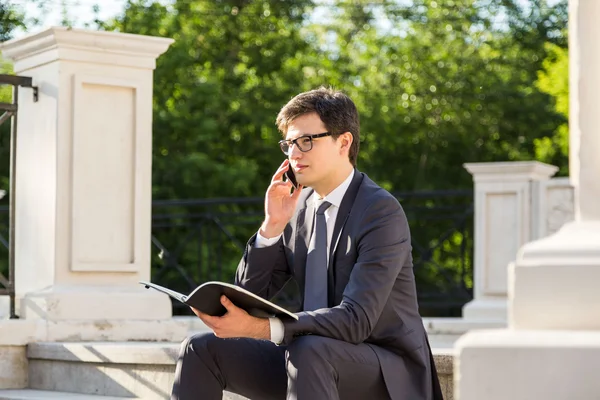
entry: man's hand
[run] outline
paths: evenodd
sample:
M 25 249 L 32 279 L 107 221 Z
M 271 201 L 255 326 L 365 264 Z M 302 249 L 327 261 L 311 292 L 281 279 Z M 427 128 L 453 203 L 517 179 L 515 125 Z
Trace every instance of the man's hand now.
M 290 195 L 292 184 L 288 181 L 284 182 L 283 177 L 288 168 L 292 168 L 289 164 L 289 160 L 286 159 L 280 166 L 273 177 L 270 185 L 267 190 L 265 198 L 265 220 L 260 229 L 260 234 L 266 238 L 272 238 L 277 236 L 282 233 L 286 225 L 293 215 L 302 189 L 302 184 Z
M 268 318 L 259 318 L 251 316 L 244 310 L 234 305 L 224 294 L 220 299 L 222 304 L 226 308 L 227 313 L 220 317 L 211 316 L 191 307 L 192 311 L 214 332 L 215 336 L 222 338 L 239 338 L 243 337 L 248 338 L 270 340 L 270 326 Z

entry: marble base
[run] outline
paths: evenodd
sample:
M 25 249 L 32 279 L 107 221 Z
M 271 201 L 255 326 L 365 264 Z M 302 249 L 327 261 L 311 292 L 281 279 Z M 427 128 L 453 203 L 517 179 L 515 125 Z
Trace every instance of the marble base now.
M 168 296 L 153 290 L 145 289 L 142 285 L 82 286 L 54 286 L 47 289 L 26 294 L 20 301 L 19 316 L 23 319 L 41 319 L 53 321 L 67 320 L 162 320 L 171 318 L 172 309 L 171 302 Z
M 522 248 L 513 267 L 509 271 L 511 305 L 509 311 L 509 325 L 515 329 L 600 330 L 600 318 L 590 317 L 600 315 L 600 221 L 596 222 L 575 222 L 567 224 L 555 234 L 543 239 L 529 243 Z
M 533 399 L 556 400 L 589 400 L 598 398 L 600 391 L 600 381 L 597 376 L 600 365 L 600 332 L 494 330 L 471 332 L 462 337 L 456 344 L 455 377 L 455 398 L 462 400 L 529 400 Z

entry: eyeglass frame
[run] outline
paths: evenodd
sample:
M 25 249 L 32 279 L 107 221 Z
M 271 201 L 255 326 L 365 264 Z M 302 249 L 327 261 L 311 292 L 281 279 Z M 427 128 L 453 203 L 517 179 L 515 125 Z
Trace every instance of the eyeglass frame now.
M 290 150 L 294 144 L 301 152 L 307 152 L 313 149 L 313 139 L 330 136 L 334 135 L 330 132 L 324 132 L 322 133 L 315 134 L 309 135 L 304 135 L 300 136 L 293 140 L 287 139 L 280 140 L 278 143 L 283 153 L 287 156 L 289 156 Z M 296 142 L 301 139 L 306 139 L 306 138 L 310 139 L 310 148 L 307 150 L 303 150 Z M 281 147 L 283 143 L 288 143 L 288 150 L 286 153 Z

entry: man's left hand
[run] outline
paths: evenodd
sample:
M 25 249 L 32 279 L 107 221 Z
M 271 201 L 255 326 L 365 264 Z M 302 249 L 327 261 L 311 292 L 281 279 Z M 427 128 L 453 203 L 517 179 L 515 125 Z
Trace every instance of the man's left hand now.
M 192 311 L 214 332 L 215 336 L 222 338 L 239 338 L 244 337 L 248 338 L 270 340 L 270 326 L 268 318 L 259 318 L 251 316 L 244 310 L 234 305 L 224 294 L 220 299 L 222 304 L 227 310 L 226 314 L 220 317 L 213 316 L 203 313 L 192 307 Z

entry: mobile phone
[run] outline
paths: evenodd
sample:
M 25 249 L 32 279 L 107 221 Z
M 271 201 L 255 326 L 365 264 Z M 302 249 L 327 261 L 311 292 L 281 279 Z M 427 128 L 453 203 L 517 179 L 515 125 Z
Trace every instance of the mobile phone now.
M 294 188 L 294 189 L 298 189 L 298 183 L 296 179 L 295 175 L 291 166 L 288 166 L 288 170 L 284 173 L 285 178 L 286 176 L 287 181 L 291 182 Z

